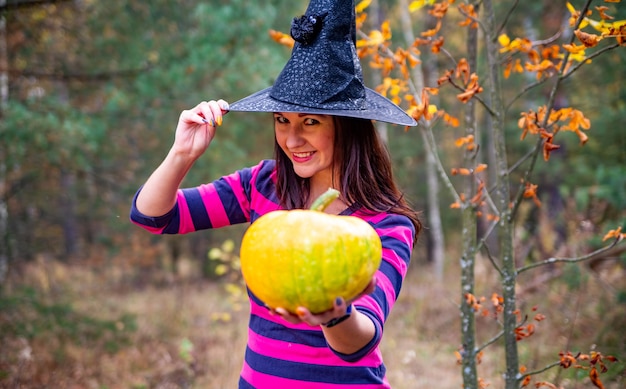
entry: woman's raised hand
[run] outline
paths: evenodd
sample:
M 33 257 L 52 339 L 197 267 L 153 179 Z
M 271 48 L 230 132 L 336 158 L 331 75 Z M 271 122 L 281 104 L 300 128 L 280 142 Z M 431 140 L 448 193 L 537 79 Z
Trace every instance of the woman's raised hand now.
M 222 124 L 223 116 L 228 112 L 229 106 L 227 102 L 221 99 L 216 101 L 214 100 L 201 102 L 196 107 L 181 112 L 176 130 L 173 149 L 177 154 L 186 156 L 194 160 L 200 157 L 207 149 L 215 135 L 216 128 Z

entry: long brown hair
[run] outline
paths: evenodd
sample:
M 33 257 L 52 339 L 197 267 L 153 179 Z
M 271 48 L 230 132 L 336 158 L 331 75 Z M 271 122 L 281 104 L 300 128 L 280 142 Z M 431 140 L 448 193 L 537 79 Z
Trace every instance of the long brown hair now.
M 407 216 L 414 224 L 416 238 L 423 227 L 416 212 L 410 207 L 395 183 L 388 151 L 380 139 L 371 120 L 333 116 L 335 129 L 333 169 L 338 169 L 340 182 L 339 189 L 345 202 L 350 205 L 355 204 L 372 213 L 385 212 L 393 213 Z M 277 167 L 277 194 L 283 206 L 288 209 L 304 208 L 309 199 L 310 191 L 310 184 L 309 179 L 302 178 L 295 174 L 292 162 L 275 141 L 275 156 Z

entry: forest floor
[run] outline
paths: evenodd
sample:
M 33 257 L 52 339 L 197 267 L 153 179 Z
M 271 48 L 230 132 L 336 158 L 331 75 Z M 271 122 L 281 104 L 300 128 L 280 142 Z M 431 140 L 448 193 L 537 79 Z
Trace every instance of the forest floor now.
M 67 264 L 39 259 L 12 273 L 0 297 L 0 388 L 138 389 L 151 388 L 236 388 L 246 340 L 247 304 L 241 288 L 220 280 L 199 280 L 197 267 L 190 261 L 179 263 L 179 276 L 159 269 L 133 267 L 114 262 L 96 265 L 85 263 Z M 578 265 L 575 271 L 562 269 L 558 279 L 540 283 L 531 282 L 538 277 L 521 280 L 532 286 L 521 291 L 518 300 L 520 310 L 531 317 L 538 311 L 547 318 L 536 324 L 536 333 L 518 343 L 521 363 L 531 372 L 559 360 L 559 352 L 566 351 L 588 353 L 593 350 L 617 357 L 619 362 L 607 363 L 608 371 L 600 376 L 607 389 L 623 388 L 626 382 L 626 336 L 626 302 L 618 300 L 616 291 L 626 291 L 623 266 L 618 263 L 597 271 Z M 388 320 L 382 345 L 389 380 L 395 389 L 433 388 L 454 389 L 462 387 L 461 372 L 455 354 L 460 348 L 459 307 L 461 299 L 457 267 L 449 264 L 444 280 L 436 281 L 428 264 L 415 262 L 408 273 L 401 296 Z M 503 388 L 504 348 L 496 342 L 482 353 L 479 375 L 490 388 Z M 528 387 L 547 380 L 559 388 L 592 388 L 586 369 L 562 369 L 557 366 L 537 376 Z M 477 296 L 485 296 L 488 301 L 497 290 L 495 276 L 479 263 L 476 272 Z M 477 319 L 477 343 L 486 342 L 499 332 L 498 318 L 488 315 Z

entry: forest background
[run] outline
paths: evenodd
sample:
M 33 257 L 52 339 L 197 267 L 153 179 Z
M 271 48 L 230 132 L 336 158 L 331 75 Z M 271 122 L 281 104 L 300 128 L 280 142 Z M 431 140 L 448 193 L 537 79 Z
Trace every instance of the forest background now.
M 243 354 L 247 312 L 237 264 L 237 251 L 245 225 L 184 236 L 153 237 L 129 223 L 128 212 L 132 196 L 169 149 L 179 112 L 203 100 L 223 98 L 231 102 L 270 85 L 289 57 L 289 49 L 272 41 L 269 30 L 288 31 L 291 18 L 304 12 L 306 1 L 96 1 L 4 1 L 0 1 L 0 73 L 2 77 L 0 142 L 0 387 L 146 388 L 151 387 L 235 387 Z M 521 232 L 537 232 L 537 238 L 516 237 L 518 255 L 527 262 L 557 256 L 561 252 L 586 254 L 602 246 L 602 235 L 626 221 L 626 141 L 623 136 L 626 101 L 624 87 L 626 50 L 612 50 L 579 69 L 576 78 L 567 81 L 558 97 L 558 106 L 576 105 L 592 123 L 587 143 L 581 148 L 578 137 L 566 137 L 547 163 L 538 162 L 534 179 L 542 207 L 524 202 Z M 402 296 L 390 319 L 383 344 L 390 380 L 396 388 L 461 386 L 461 375 L 455 354 L 460 348 L 459 298 L 460 212 L 449 207 L 456 200 L 442 189 L 439 196 L 440 220 L 445 237 L 444 256 L 435 262 L 433 228 L 426 230 L 417 246 Z M 607 387 L 624 387 L 626 309 L 625 254 L 618 249 L 584 263 L 555 265 L 535 274 L 518 293 L 523 306 L 538 306 L 546 316 L 533 337 L 524 340 L 519 352 L 526 365 L 537 369 L 559 358 L 559 352 L 589 352 L 596 349 L 618 358 L 602 379 Z M 228 115 L 209 151 L 185 179 L 188 186 L 206 182 L 273 155 L 270 116 L 232 113 Z M 385 132 L 397 176 L 408 199 L 429 218 L 427 155 L 419 130 L 388 127 Z M 524 35 L 545 38 L 547 33 L 567 29 L 566 2 L 545 0 L 519 3 L 508 22 Z M 373 2 L 365 27 L 375 29 L 382 20 L 389 20 L 394 40 L 402 40 L 401 17 L 408 14 L 401 1 Z M 461 166 L 463 157 L 456 144 L 459 134 L 443 127 L 434 133 L 441 158 L 447 168 Z M 546 380 L 568 388 L 590 387 L 587 371 L 556 369 L 545 372 Z M 515 118 L 506 124 L 511 162 L 520 158 L 528 151 Z M 501 388 L 502 360 L 486 357 L 480 368 L 484 381 Z M 497 283 L 485 259 L 477 264 L 476 277 L 480 293 L 489 293 Z M 462 50 L 466 31 L 451 23 L 444 25 L 447 51 Z M 487 318 L 478 321 L 478 336 L 486 339 L 499 324 Z M 417 30 L 434 22 L 429 14 L 415 12 L 410 17 Z M 381 82 L 379 73 L 363 61 L 367 85 L 375 86 Z M 618 20 L 626 19 L 626 6 L 617 4 L 608 11 Z M 443 72 L 449 65 L 433 56 L 431 73 Z M 504 18 L 511 2 L 498 2 L 497 11 Z

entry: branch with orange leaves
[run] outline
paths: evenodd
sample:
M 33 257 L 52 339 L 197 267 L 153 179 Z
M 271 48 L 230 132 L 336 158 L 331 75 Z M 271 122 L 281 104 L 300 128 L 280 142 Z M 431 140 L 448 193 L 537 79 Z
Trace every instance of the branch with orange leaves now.
M 518 210 L 524 194 L 527 182 L 529 182 L 540 152 L 541 152 L 544 140 L 540 138 L 532 151 L 532 156 L 530 166 L 526 170 L 517 193 L 514 197 L 513 208 L 509 216 L 509 222 L 514 219 Z M 566 51 L 559 72 L 560 75 L 556 80 L 550 92 L 548 103 L 546 104 L 547 112 L 551 112 L 555 104 L 557 92 L 561 83 L 564 79 L 562 76 L 566 68 L 570 54 L 569 51 Z M 593 0 L 587 0 L 580 13 L 574 25 L 574 30 L 579 28 Z M 538 126 L 545 129 L 549 119 L 549 115 L 545 115 L 543 122 Z M 573 43 L 576 37 L 573 33 L 569 43 L 569 45 Z
M 572 257 L 568 258 L 560 257 L 554 257 L 535 263 L 517 269 L 517 274 L 542 266 L 557 263 L 575 263 L 584 261 L 592 259 L 611 250 L 625 238 L 626 234 L 622 234 L 619 232 L 622 228 L 610 231 L 607 235 L 614 240 L 608 245 L 585 255 L 578 257 Z M 612 237 L 612 234 L 617 231 L 617 235 Z
M 420 128 L 421 133 L 429 151 L 433 156 L 438 174 L 440 177 L 445 187 L 449 190 L 455 201 L 455 202 L 461 203 L 461 198 L 459 194 L 456 190 L 449 177 L 437 152 L 438 148 L 435 140 L 432 131 L 437 119 L 433 120 L 428 120 L 422 116 L 419 120 Z M 410 75 L 408 75 L 405 80 L 408 86 L 410 93 L 421 103 L 420 99 L 421 91 L 417 90 L 415 83 Z M 394 52 L 387 46 L 379 44 L 377 49 L 388 58 L 395 62 L 396 60 Z M 361 30 L 357 28 L 357 35 L 362 39 L 366 41 L 371 40 L 370 36 Z
M 477 100 L 489 113 L 492 117 L 498 116 L 497 115 L 491 107 L 483 100 L 476 94 L 475 93 L 470 97 Z M 463 93 L 467 93 L 467 89 L 457 84 L 450 78 L 448 81 L 452 86 L 459 90 Z
M 586 57 L 585 56 L 585 61 L 580 61 L 577 65 L 573 67 L 565 74 L 560 75 L 559 79 L 564 80 L 567 78 L 584 65 L 588 63 L 588 61 L 608 51 L 612 50 L 621 46 L 619 43 L 615 43 L 615 44 L 607 46 L 601 49 Z

